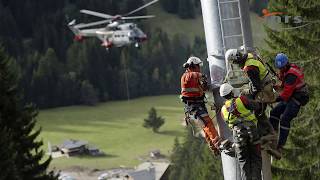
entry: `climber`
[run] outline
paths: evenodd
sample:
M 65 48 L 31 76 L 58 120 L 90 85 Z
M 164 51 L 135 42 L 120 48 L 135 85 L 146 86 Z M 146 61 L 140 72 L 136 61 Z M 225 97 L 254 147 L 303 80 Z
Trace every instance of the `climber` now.
M 294 64 L 289 62 L 287 55 L 282 53 L 278 53 L 275 58 L 275 64 L 276 68 L 280 69 L 280 79 L 282 83 L 280 87 L 276 87 L 276 89 L 282 88 L 280 95 L 276 98 L 276 102 L 280 102 L 270 111 L 270 121 L 274 129 L 278 131 L 279 121 L 280 123 L 280 127 L 279 138 L 277 148 L 281 153 L 289 134 L 291 120 L 296 117 L 299 111 L 301 106 L 303 106 L 307 104 L 309 100 L 309 95 L 308 88 L 304 80 L 304 74 L 301 68 Z M 278 159 L 282 158 L 280 156 Z
M 236 156 L 239 162 L 241 170 L 241 180 L 261 180 L 261 175 L 262 161 L 259 140 L 259 135 L 257 131 L 257 119 L 255 115 L 250 111 L 260 108 L 258 103 L 251 100 L 242 94 L 240 97 L 234 97 L 233 88 L 230 84 L 226 83 L 221 85 L 219 92 L 221 97 L 226 99 L 225 103 L 221 110 L 221 114 L 223 118 L 227 123 L 229 127 L 233 130 L 234 141 Z
M 190 117 L 198 123 L 196 124 L 200 124 L 204 132 L 206 140 L 210 149 L 211 149 L 214 154 L 219 154 L 219 146 L 221 141 L 215 128 L 211 118 L 210 118 L 205 105 L 205 91 L 208 90 L 208 84 L 206 78 L 204 74 L 200 73 L 200 67 L 204 63 L 197 57 L 191 56 L 183 66 L 186 70 L 184 74 L 182 75 L 181 80 L 181 99 L 185 104 L 186 123 L 191 119 Z
M 241 69 L 246 73 L 249 78 L 250 82 L 250 87 L 247 91 L 242 93 L 260 103 L 262 108 L 259 109 L 259 111 L 255 111 L 255 114 L 258 119 L 258 131 L 260 135 L 265 141 L 272 140 L 277 138 L 271 125 L 265 113 L 266 103 L 270 103 L 274 102 L 276 97 L 273 91 L 273 84 L 272 77 L 268 70 L 265 66 L 263 62 L 258 59 L 261 59 L 257 57 L 252 53 L 246 53 L 242 50 L 230 49 L 226 52 L 225 57 L 226 61 L 229 61 L 240 66 Z

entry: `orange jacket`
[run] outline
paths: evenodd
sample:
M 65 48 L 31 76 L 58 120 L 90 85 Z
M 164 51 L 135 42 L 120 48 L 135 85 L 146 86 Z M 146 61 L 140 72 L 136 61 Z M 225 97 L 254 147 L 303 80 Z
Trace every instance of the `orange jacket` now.
M 184 97 L 202 97 L 204 94 L 204 89 L 201 84 L 201 79 L 203 75 L 199 72 L 196 72 L 189 69 L 187 69 L 185 73 L 182 75 L 181 80 L 181 95 Z

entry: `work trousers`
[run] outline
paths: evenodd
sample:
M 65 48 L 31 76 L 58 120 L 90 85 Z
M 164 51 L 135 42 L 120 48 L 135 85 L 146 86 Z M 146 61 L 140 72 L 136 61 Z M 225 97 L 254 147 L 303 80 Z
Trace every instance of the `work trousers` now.
M 202 129 L 205 134 L 205 138 L 208 144 L 208 145 L 213 152 L 216 153 L 218 152 L 217 147 L 216 148 L 218 141 L 219 141 L 219 137 L 217 132 L 213 124 L 212 120 L 209 116 L 204 102 L 185 102 L 185 114 L 188 116 L 193 116 L 189 118 L 192 119 L 196 121 L 195 123 L 199 125 Z
M 234 138 L 236 145 L 235 149 L 237 158 L 240 166 L 241 172 L 241 180 L 261 180 L 262 178 L 261 176 L 262 162 L 260 146 L 261 145 L 256 143 L 258 139 L 257 129 L 253 123 L 248 125 L 241 124 L 234 126 L 233 130 L 234 134 Z
M 280 121 L 280 129 L 279 136 L 278 147 L 283 147 L 285 144 L 287 140 L 288 134 L 289 136 L 290 127 L 290 123 L 292 119 L 296 117 L 300 109 L 301 105 L 291 99 L 287 102 L 283 101 L 280 102 L 271 110 L 270 115 L 270 119 L 269 119 L 272 125 L 275 130 L 278 130 L 279 123 Z

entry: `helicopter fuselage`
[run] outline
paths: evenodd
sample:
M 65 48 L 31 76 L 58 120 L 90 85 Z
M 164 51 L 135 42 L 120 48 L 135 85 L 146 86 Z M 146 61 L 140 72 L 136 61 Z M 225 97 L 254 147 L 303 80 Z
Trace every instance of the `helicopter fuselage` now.
M 102 42 L 102 46 L 104 46 L 107 48 L 111 48 L 112 46 L 119 47 L 134 43 L 137 44 L 145 41 L 147 38 L 146 34 L 133 23 L 127 23 L 119 24 L 118 22 L 118 26 L 112 26 L 115 25 L 111 23 L 104 28 L 91 29 L 87 29 L 79 30 L 77 36 L 76 34 L 76 39 L 81 40 L 82 40 L 82 37 L 98 37 Z
M 160 0 L 153 0 L 125 14 L 121 15 L 111 15 L 99 12 L 84 9 L 80 10 L 81 13 L 101 18 L 105 19 L 103 20 L 88 23 L 84 23 L 76 24 L 76 20 L 72 20 L 68 25 L 70 29 L 75 35 L 75 40 L 82 41 L 86 37 L 96 37 L 102 41 L 102 45 L 108 49 L 114 46 L 116 47 L 120 47 L 134 43 L 136 47 L 139 47 L 141 43 L 147 40 L 146 34 L 140 29 L 139 29 L 135 23 L 127 23 L 124 21 L 128 20 L 147 19 L 156 17 L 153 15 L 149 15 L 129 16 L 131 15 L 159 1 Z M 108 24 L 103 28 L 93 28 L 87 29 L 90 27 L 97 26 L 104 24 Z

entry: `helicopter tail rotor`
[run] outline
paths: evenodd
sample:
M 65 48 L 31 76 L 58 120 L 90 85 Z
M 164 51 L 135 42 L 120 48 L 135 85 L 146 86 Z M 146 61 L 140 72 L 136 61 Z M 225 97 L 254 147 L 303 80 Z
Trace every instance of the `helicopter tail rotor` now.
M 68 23 L 68 26 L 71 31 L 76 35 L 79 34 L 79 30 L 76 26 L 76 21 L 74 18 L 72 21 Z

